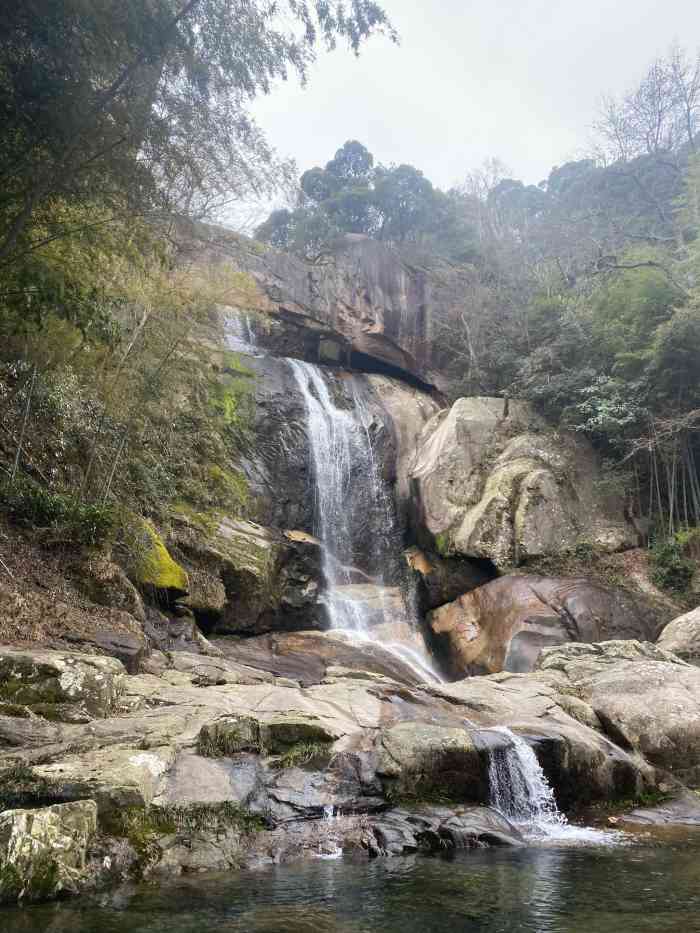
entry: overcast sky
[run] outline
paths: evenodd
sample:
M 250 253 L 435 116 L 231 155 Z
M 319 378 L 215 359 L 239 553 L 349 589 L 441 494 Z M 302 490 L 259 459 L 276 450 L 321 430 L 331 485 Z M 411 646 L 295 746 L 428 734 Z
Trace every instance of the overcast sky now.
M 637 79 L 653 57 L 666 51 L 674 38 L 691 50 L 700 46 L 700 0 L 437 0 L 384 0 L 383 6 L 402 35 L 399 48 L 378 37 L 365 46 L 358 60 L 343 48 L 320 57 L 304 90 L 295 82 L 279 85 L 270 96 L 256 102 L 253 111 L 279 153 L 295 158 L 301 171 L 329 160 L 346 139 L 356 138 L 366 145 L 380 163 L 412 163 L 442 188 L 451 186 L 490 156 L 497 156 L 525 181 L 535 183 L 546 177 L 552 166 L 581 155 L 590 136 L 589 129 L 601 93 L 623 90 Z

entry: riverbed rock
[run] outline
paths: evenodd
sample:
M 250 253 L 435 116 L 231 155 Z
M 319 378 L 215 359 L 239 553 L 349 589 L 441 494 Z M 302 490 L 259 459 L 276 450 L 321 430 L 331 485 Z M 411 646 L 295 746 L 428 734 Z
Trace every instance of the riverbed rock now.
M 590 642 L 624 638 L 653 640 L 660 624 L 660 615 L 656 605 L 619 588 L 606 587 L 582 578 L 553 578 L 530 575 L 509 575 L 480 586 L 430 614 L 429 620 L 433 632 L 447 639 L 449 663 L 453 674 L 494 673 L 503 670 L 521 673 L 531 671 L 542 648 L 573 641 Z
M 522 835 L 518 829 L 503 816 L 492 808 L 484 807 L 470 807 L 453 810 L 447 807 L 430 807 L 417 810 L 393 809 L 370 821 L 365 844 L 371 856 L 402 856 L 420 851 L 443 853 L 447 850 L 464 849 L 488 845 L 519 847 L 524 844 Z
M 679 617 L 668 624 L 663 630 L 657 641 L 659 647 L 676 655 L 687 662 L 700 666 L 700 606 L 690 612 Z
M 288 678 L 305 686 L 320 683 L 339 671 L 342 678 L 371 680 L 373 676 L 387 678 L 402 684 L 415 685 L 425 680 L 425 675 L 379 641 L 372 639 L 358 640 L 347 633 L 331 630 L 324 632 L 308 632 L 278 633 L 252 638 L 217 638 L 216 643 L 228 660 L 235 661 L 280 677 Z
M 415 501 L 415 520 L 419 533 L 428 531 L 443 556 L 455 554 L 491 560 L 498 567 L 513 566 L 534 558 L 573 550 L 583 542 L 601 551 L 613 551 L 636 545 L 638 539 L 624 518 L 624 503 L 614 496 L 603 495 L 599 489 L 600 468 L 592 447 L 580 436 L 554 431 L 526 402 L 493 398 L 464 398 L 432 418 L 423 431 L 410 474 Z
M 486 802 L 488 798 L 488 780 L 485 762 L 468 731 L 463 727 L 452 727 L 416 722 L 401 722 L 382 731 L 378 746 L 379 756 L 376 773 L 390 785 L 390 794 L 422 797 L 441 796 L 445 798 Z
M 86 880 L 86 863 L 88 847 L 97 830 L 97 808 L 93 800 L 82 801 L 36 809 L 8 810 L 0 813 L 0 902 L 30 902 L 50 900 L 62 895 L 77 893 Z
M 322 628 L 327 624 L 325 610 L 320 600 L 323 591 L 320 543 L 308 533 L 266 528 L 255 523 L 218 516 L 207 522 L 180 514 L 175 517 L 169 542 L 174 552 L 189 570 L 190 592 L 187 601 L 204 630 L 228 633 L 260 634 L 267 631 Z
M 665 799 L 653 806 L 636 808 L 622 816 L 623 823 L 630 823 L 640 825 L 665 826 L 681 825 L 700 826 L 700 796 L 695 792 L 682 788 L 677 788 Z
M 549 676 L 561 691 L 569 689 L 591 706 L 608 736 L 620 747 L 639 753 L 654 766 L 668 771 L 682 781 L 697 784 L 700 778 L 700 670 L 657 646 L 631 641 L 614 641 L 595 645 L 574 644 L 544 650 L 538 662 L 538 670 Z
M 38 649 L 0 648 L 0 698 L 8 703 L 20 705 L 48 719 L 71 722 L 87 722 L 94 718 L 104 718 L 114 710 L 123 687 L 126 671 L 117 659 Z

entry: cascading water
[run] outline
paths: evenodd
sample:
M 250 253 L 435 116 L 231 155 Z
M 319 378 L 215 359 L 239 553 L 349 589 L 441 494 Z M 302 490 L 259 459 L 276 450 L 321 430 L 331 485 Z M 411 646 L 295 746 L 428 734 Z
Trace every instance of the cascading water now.
M 522 830 L 528 838 L 578 843 L 592 842 L 601 843 L 619 842 L 624 834 L 571 825 L 558 808 L 554 793 L 533 750 L 527 742 L 506 727 L 494 727 L 491 731 L 501 733 L 506 739 L 506 746 L 492 751 L 489 764 L 489 777 L 491 805 Z
M 322 369 L 305 361 L 289 359 L 289 365 L 305 401 L 310 451 L 314 469 L 315 533 L 324 545 L 324 572 L 327 588 L 327 605 L 332 628 L 351 633 L 357 639 L 369 639 L 378 623 L 397 621 L 397 615 L 412 624 L 411 600 L 401 588 L 401 544 L 395 518 L 392 498 L 375 457 L 370 431 L 372 421 L 364 377 L 354 373 L 342 381 L 349 388 L 348 409 L 335 403 Z M 438 679 L 427 658 L 406 644 L 382 640 L 382 646 L 397 655 L 425 679 Z
M 225 317 L 225 330 L 227 345 L 230 350 L 239 353 L 256 356 L 260 354 L 249 314 L 237 313 Z

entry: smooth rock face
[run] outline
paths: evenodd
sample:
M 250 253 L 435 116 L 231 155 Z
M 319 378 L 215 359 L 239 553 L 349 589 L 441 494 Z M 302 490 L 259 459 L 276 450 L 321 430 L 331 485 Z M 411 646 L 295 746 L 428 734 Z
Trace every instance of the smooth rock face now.
M 428 384 L 437 384 L 440 376 L 433 369 L 433 343 L 431 335 L 435 310 L 439 307 L 439 293 L 443 290 L 441 276 L 430 277 L 424 270 L 416 270 L 403 263 L 398 254 L 381 243 L 363 236 L 349 234 L 324 264 L 308 264 L 295 257 L 216 228 L 207 228 L 192 252 L 196 260 L 207 263 L 222 261 L 249 275 L 251 287 L 246 293 L 244 310 L 259 311 L 273 319 L 274 325 L 265 336 L 265 342 L 276 356 L 302 356 L 306 359 L 336 361 L 359 355 L 400 370 Z
M 428 797 L 437 793 L 448 798 L 487 802 L 488 795 L 487 765 L 466 729 L 415 722 L 403 722 L 384 730 L 379 740 L 378 776 L 390 780 L 398 792 Z
M 25 707 L 46 718 L 71 722 L 86 722 L 93 718 L 107 717 L 115 707 L 124 683 L 125 669 L 118 659 L 80 655 L 76 653 L 34 649 L 0 648 L 0 700 Z
M 538 669 L 554 678 L 557 685 L 574 687 L 577 695 L 590 705 L 607 733 L 619 746 L 640 752 L 650 763 L 672 773 L 681 780 L 696 784 L 700 776 L 700 671 L 657 646 L 630 641 L 613 641 L 594 645 L 570 645 L 544 650 L 538 664 Z
M 692 611 L 670 622 L 663 630 L 657 641 L 659 647 L 674 654 L 690 663 L 700 666 L 700 606 Z
M 425 529 L 435 540 L 440 553 L 488 559 L 499 567 L 514 566 L 530 558 L 573 550 L 581 541 L 608 552 L 636 545 L 636 538 L 623 516 L 624 503 L 614 497 L 607 499 L 598 492 L 599 465 L 591 446 L 575 434 L 555 433 L 526 403 L 510 400 L 507 412 L 502 398 L 466 398 L 456 401 L 450 410 L 435 415 L 424 429 L 410 473 L 418 531 Z
M 503 670 L 521 673 L 531 671 L 542 648 L 569 642 L 595 642 L 615 638 L 653 639 L 658 626 L 658 612 L 640 597 L 578 578 L 550 578 L 531 575 L 511 575 L 494 580 L 465 594 L 455 601 L 432 612 L 428 618 L 433 632 L 447 637 L 449 661 L 454 674 L 495 673 Z
M 264 632 L 302 628 L 323 628 L 326 624 L 325 610 L 320 601 L 323 589 L 320 545 L 316 539 L 303 532 L 282 532 L 249 522 L 224 518 L 217 520 L 212 528 L 201 529 L 183 516 L 175 521 L 170 540 L 171 547 L 189 571 L 191 589 L 189 604 L 206 629 L 232 634 L 241 633 L 259 634 Z
M 242 639 L 216 639 L 215 644 L 222 650 L 228 661 L 235 660 L 262 671 L 296 681 L 305 686 L 319 683 L 333 675 L 333 671 L 342 671 L 344 676 L 353 677 L 362 676 L 370 679 L 374 676 L 389 678 L 399 683 L 414 685 L 420 681 L 417 674 L 398 657 L 386 649 L 377 641 L 357 642 L 342 632 L 319 632 L 277 633 L 272 635 Z
M 87 849 L 97 829 L 97 807 L 91 799 L 76 802 L 33 810 L 10 810 L 0 813 L 0 902 L 29 901 L 43 901 L 68 893 L 76 893 L 86 879 L 85 874 Z

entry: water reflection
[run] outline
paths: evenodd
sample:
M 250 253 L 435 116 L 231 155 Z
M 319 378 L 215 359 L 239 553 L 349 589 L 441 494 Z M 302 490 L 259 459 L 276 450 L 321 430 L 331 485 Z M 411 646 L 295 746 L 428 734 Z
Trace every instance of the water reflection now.
M 91 899 L 33 908 L 0 910 L 0 929 L 13 933 L 167 933 L 371 933 L 461 933 L 673 933 L 700 929 L 699 862 L 700 834 L 690 834 L 658 846 L 652 840 L 627 847 L 484 849 L 460 854 L 451 859 L 410 858 L 366 861 L 313 861 L 290 866 L 275 866 L 257 873 L 182 878 L 165 888 L 137 886 Z

